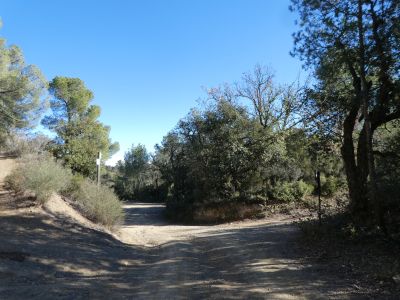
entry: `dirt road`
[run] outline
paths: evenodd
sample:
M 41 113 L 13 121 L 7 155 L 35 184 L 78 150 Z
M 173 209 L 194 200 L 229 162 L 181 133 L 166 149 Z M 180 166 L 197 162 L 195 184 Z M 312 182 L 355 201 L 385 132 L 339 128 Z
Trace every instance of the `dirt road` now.
M 182 226 L 169 224 L 163 217 L 163 206 L 158 204 L 132 204 L 126 206 L 127 220 L 121 231 L 122 238 L 131 244 L 123 243 L 106 234 L 76 224 L 62 216 L 51 217 L 34 209 L 25 209 L 22 213 L 10 208 L 8 204 L 14 201 L 4 192 L 0 197 L 2 211 L 0 215 L 0 299 L 222 299 L 346 299 L 350 297 L 362 297 L 361 291 L 354 288 L 354 282 L 347 281 L 341 274 L 334 274 L 323 264 L 303 264 L 297 246 L 298 228 L 285 219 L 251 221 L 215 226 Z

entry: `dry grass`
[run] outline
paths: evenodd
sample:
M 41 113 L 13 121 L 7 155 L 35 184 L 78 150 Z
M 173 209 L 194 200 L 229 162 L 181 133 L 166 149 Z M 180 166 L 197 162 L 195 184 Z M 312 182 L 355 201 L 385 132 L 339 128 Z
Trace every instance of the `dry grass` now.
M 34 194 L 39 203 L 43 204 L 50 198 L 52 194 L 62 191 L 70 184 L 71 176 L 71 172 L 63 167 L 52 159 L 46 156 L 33 156 L 26 156 L 19 160 L 17 165 L 5 179 L 7 187 L 17 192 L 26 192 Z
M 124 218 L 124 214 L 121 202 L 110 188 L 103 186 L 98 186 L 94 183 L 88 180 L 84 180 L 79 184 L 79 188 L 73 193 L 73 197 L 77 204 L 78 208 L 86 217 L 95 222 L 106 226 L 110 228 L 122 222 Z

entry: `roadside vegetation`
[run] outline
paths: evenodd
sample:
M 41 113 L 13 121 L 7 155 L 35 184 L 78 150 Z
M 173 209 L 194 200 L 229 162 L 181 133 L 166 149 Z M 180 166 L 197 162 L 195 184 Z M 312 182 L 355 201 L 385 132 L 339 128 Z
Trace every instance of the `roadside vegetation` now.
M 172 219 L 187 222 L 221 222 L 258 216 L 268 205 L 285 204 L 316 207 L 317 192 L 315 177 L 316 171 L 320 172 L 323 203 L 336 198 L 340 210 L 331 214 L 322 210 L 322 222 L 338 217 L 337 230 L 342 231 L 351 228 L 351 234 L 382 236 L 390 241 L 399 239 L 400 225 L 400 36 L 400 2 L 392 0 L 373 1 L 369 0 L 345 1 L 292 0 L 291 10 L 298 14 L 298 31 L 294 33 L 293 55 L 301 60 L 310 75 L 310 81 L 280 84 L 275 81 L 274 71 L 259 64 L 236 81 L 207 89 L 201 103 L 180 120 L 164 137 L 153 153 L 137 142 L 115 167 L 108 167 L 104 179 L 107 187 L 96 187 L 92 182 L 96 172 L 95 158 L 100 150 L 105 160 L 119 149 L 118 143 L 112 142 L 109 136 L 110 127 L 99 121 L 101 109 L 92 103 L 94 96 L 81 79 L 58 76 L 47 82 L 37 67 L 25 63 L 21 50 L 0 39 L 0 147 L 13 154 L 40 153 L 40 158 L 22 160 L 20 165 L 8 179 L 9 186 L 17 192 L 32 192 L 42 204 L 54 193 L 61 192 L 75 201 L 80 210 L 91 219 L 106 225 L 122 221 L 121 204 L 110 188 L 122 199 L 165 202 L 168 216 Z M 51 138 L 32 135 L 32 130 L 39 122 L 55 135 Z M 310 222 L 305 233 L 320 232 L 320 224 Z M 52 112 L 44 116 L 47 107 Z M 45 94 L 49 95 L 50 101 L 45 101 Z
M 86 179 L 81 179 L 77 189 L 72 191 L 72 195 L 68 195 L 75 201 L 75 206 L 89 219 L 97 223 L 110 227 L 122 224 L 124 217 L 124 212 L 120 201 L 113 191 L 113 190 L 105 186 L 97 186 L 97 184 L 90 180 Z
M 43 205 L 56 193 L 60 194 L 79 211 L 90 220 L 108 227 L 112 227 L 122 222 L 124 217 L 122 206 L 120 201 L 111 189 L 105 186 L 99 186 L 91 180 L 80 175 L 73 175 L 72 171 L 58 163 L 49 154 L 45 155 L 32 154 L 30 155 L 22 156 L 18 161 L 17 165 L 10 175 L 6 177 L 6 186 L 17 194 L 22 195 L 35 197 L 39 205 Z
M 54 193 L 59 193 L 66 189 L 70 184 L 72 173 L 68 170 L 64 168 L 53 159 L 47 156 L 31 155 L 27 155 L 20 159 L 19 160 L 17 166 L 6 179 L 6 183 L 10 189 L 18 193 L 32 193 L 40 204 L 47 202 Z
M 56 193 L 60 194 L 90 220 L 111 227 L 123 222 L 124 216 L 121 200 L 165 202 L 167 216 L 172 220 L 189 223 L 214 223 L 262 217 L 276 211 L 290 213 L 300 207 L 312 210 L 310 218 L 301 220 L 298 224 L 303 233 L 302 240 L 308 259 L 327 260 L 332 271 L 339 274 L 349 273 L 398 294 L 400 283 L 400 47 L 400 0 L 360 0 L 346 1 L 312 0 L 292 0 L 290 9 L 297 14 L 297 30 L 294 34 L 293 56 L 299 58 L 310 76 L 309 80 L 279 84 L 272 69 L 258 64 L 235 81 L 207 89 L 198 106 L 190 110 L 163 138 L 152 152 L 136 141 L 117 165 L 112 167 L 102 164 L 103 174 L 101 187 L 95 183 L 97 153 L 102 152 L 104 162 L 120 148 L 110 137 L 110 127 L 100 122 L 101 108 L 93 103 L 94 95 L 80 78 L 57 76 L 48 82 L 36 66 L 26 64 L 21 49 L 16 46 L 8 46 L 4 39 L 0 39 L 0 151 L 19 157 L 18 165 L 6 180 L 7 187 L 17 194 L 34 197 L 39 205 L 44 205 Z M 33 132 L 39 123 L 54 135 L 49 137 Z M 321 219 L 317 221 L 318 191 L 322 199 Z M 316 174 L 320 174 L 321 190 L 317 189 Z

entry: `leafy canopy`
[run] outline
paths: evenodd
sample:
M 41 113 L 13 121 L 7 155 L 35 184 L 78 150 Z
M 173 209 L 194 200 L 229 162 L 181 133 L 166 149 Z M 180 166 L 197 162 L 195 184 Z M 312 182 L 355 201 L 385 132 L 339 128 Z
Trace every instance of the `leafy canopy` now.
M 84 82 L 78 78 L 55 77 L 50 84 L 49 92 L 53 97 L 49 103 L 53 113 L 42 120 L 42 124 L 57 134 L 52 149 L 55 156 L 64 160 L 66 165 L 70 167 L 73 171 L 81 173 L 87 176 L 94 176 L 96 167 L 94 162 L 98 152 L 101 151 L 104 159 L 115 153 L 119 148 L 118 143 L 112 143 L 109 137 L 110 127 L 104 125 L 98 120 L 101 110 L 99 106 L 90 104 L 93 98 L 93 93 L 85 87 Z
M 44 92 L 47 87 L 47 83 L 45 79 L 38 68 L 32 65 L 26 65 L 22 52 L 17 46 L 7 46 L 5 39 L 0 39 L 0 139 L 14 129 L 21 129 L 33 127 L 39 119 L 45 108 L 45 102 L 41 100 Z

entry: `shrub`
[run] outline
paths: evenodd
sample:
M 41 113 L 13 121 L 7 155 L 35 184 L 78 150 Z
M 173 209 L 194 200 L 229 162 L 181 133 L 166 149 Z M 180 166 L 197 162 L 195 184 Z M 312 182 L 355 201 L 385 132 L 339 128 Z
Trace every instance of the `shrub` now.
M 290 202 L 295 200 L 295 197 L 291 187 L 291 184 L 287 182 L 280 182 L 282 183 L 278 183 L 272 188 L 271 193 L 272 198 L 279 201 L 286 202 Z
M 298 181 L 293 184 L 293 187 L 295 191 L 296 198 L 297 200 L 301 200 L 306 196 L 310 195 L 313 191 L 314 190 L 314 186 L 305 182 L 302 180 Z
M 32 192 L 41 204 L 45 203 L 50 197 L 52 193 L 59 192 L 66 188 L 70 184 L 71 175 L 70 171 L 65 169 L 51 158 L 44 156 L 30 155 L 32 156 L 26 156 L 20 160 L 18 165 L 6 179 L 9 188 L 10 188 L 16 192 Z
M 1 141 L 0 137 L 0 150 L 8 154 L 18 156 L 18 157 L 23 156 L 35 154 L 39 154 L 44 153 L 47 146 L 50 142 L 49 138 L 42 134 L 31 134 L 15 133 L 15 132 L 8 135 Z
M 320 180 L 322 181 L 321 186 L 321 195 L 329 197 L 335 195 L 336 192 L 338 191 L 342 184 L 341 185 L 340 179 L 337 178 L 333 176 L 329 176 L 324 180 Z
M 69 183 L 67 187 L 61 191 L 62 195 L 68 197 L 72 195 L 77 191 L 79 190 L 80 186 L 85 179 L 81 174 L 78 173 L 74 174 L 73 174 Z
M 23 191 L 24 175 L 23 168 L 19 167 L 16 167 L 5 179 L 5 184 L 6 188 L 13 191 L 16 193 L 24 192 Z
M 83 214 L 93 221 L 110 227 L 122 221 L 124 216 L 121 203 L 117 197 L 110 188 L 103 186 L 98 187 L 96 184 L 86 179 L 80 175 L 72 175 L 71 171 L 63 167 L 51 158 L 44 156 L 31 155 L 21 158 L 16 168 L 6 178 L 6 184 L 8 188 L 16 192 L 29 192 L 34 194 L 39 203 L 44 204 L 50 197 L 54 193 L 60 193 L 66 196 L 72 196 L 77 203 L 78 207 Z
M 281 182 L 277 184 L 272 188 L 271 193 L 272 198 L 279 201 L 286 202 L 290 202 L 302 200 L 306 196 L 312 193 L 313 189 L 313 186 L 301 180 L 296 182 Z
M 124 217 L 123 209 L 120 201 L 111 189 L 105 186 L 98 186 L 90 180 L 82 180 L 79 184 L 79 188 L 73 193 L 73 197 L 82 213 L 88 218 L 95 222 L 102 224 L 108 227 L 111 227 L 122 222 Z

